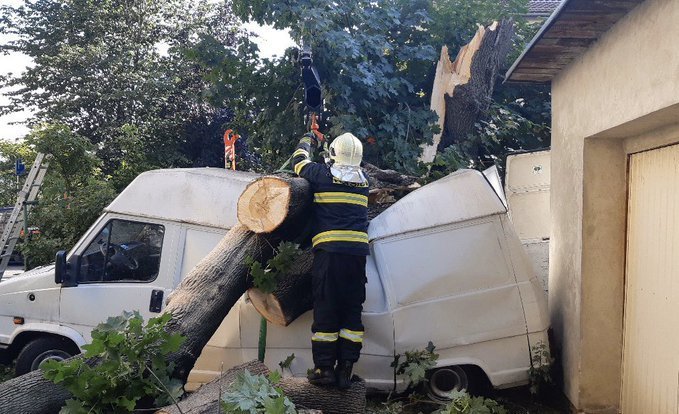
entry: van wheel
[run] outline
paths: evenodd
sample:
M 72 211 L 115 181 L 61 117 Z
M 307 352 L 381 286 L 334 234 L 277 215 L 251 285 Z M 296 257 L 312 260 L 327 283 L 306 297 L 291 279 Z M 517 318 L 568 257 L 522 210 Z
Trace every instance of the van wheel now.
M 77 347 L 63 339 L 54 337 L 42 337 L 34 340 L 30 342 L 22 349 L 17 358 L 16 363 L 16 375 L 19 376 L 38 369 L 43 362 L 49 360 L 53 360 L 62 361 L 71 357 L 79 353 Z
M 450 401 L 449 393 L 453 391 L 470 390 L 470 372 L 461 366 L 451 366 L 436 369 L 429 372 L 426 384 L 426 393 L 432 400 L 444 402 Z

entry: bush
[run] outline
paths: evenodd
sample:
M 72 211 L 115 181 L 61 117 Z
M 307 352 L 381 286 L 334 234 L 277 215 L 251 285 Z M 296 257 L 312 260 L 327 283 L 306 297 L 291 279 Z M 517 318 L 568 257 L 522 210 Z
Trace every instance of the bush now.
M 92 331 L 92 343 L 84 346 L 84 358 L 73 358 L 63 362 L 53 361 L 46 361 L 43 366 L 44 376 L 49 380 L 66 388 L 75 397 L 68 400 L 59 413 L 66 414 L 128 413 L 133 411 L 141 400 L 153 400 L 157 406 L 169 405 L 183 393 L 182 381 L 171 378 L 174 366 L 166 361 L 167 355 L 179 349 L 185 338 L 178 334 L 169 334 L 163 330 L 172 315 L 167 314 L 151 319 L 144 326 L 142 316 L 137 312 L 126 312 L 120 316 L 108 318 L 107 322 L 99 325 Z M 100 361 L 95 365 L 88 364 L 87 359 L 96 358 Z

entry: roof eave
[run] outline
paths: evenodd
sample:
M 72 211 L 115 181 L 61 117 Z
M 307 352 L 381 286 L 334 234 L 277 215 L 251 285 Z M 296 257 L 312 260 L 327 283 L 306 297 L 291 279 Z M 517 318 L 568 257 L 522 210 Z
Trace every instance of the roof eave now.
M 544 34 L 558 18 L 562 11 L 569 2 L 571 0 L 563 0 L 542 26 L 538 32 L 509 69 L 505 75 L 505 82 L 509 81 L 511 76 L 523 59 L 532 49 L 537 42 L 542 38 Z M 547 83 L 550 81 L 542 82 L 538 82 L 530 80 L 526 81 L 516 80 L 511 80 L 511 82 L 541 83 Z

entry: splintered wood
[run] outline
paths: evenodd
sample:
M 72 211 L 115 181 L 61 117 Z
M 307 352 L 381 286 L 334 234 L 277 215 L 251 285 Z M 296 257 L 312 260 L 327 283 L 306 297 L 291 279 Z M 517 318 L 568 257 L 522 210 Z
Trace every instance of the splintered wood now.
M 513 35 L 513 23 L 510 19 L 499 22 L 494 22 L 488 27 L 479 26 L 477 32 L 469 43 L 460 49 L 455 60 L 451 62 L 447 46 L 442 47 L 431 95 L 430 107 L 438 116 L 439 133 L 434 135 L 432 145 L 423 144 L 420 161 L 427 163 L 433 162 L 437 152 L 457 141 L 464 139 L 473 129 L 474 124 L 489 106 L 499 70 L 504 62 L 510 49 Z

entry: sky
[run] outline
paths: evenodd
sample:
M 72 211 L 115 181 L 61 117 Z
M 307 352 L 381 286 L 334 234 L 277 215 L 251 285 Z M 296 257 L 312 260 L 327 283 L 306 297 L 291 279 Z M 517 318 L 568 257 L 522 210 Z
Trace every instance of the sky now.
M 278 30 L 268 26 L 260 26 L 254 23 L 249 23 L 244 26 L 248 30 L 256 33 L 258 37 L 255 40 L 259 48 L 262 57 L 270 57 L 282 55 L 286 48 L 295 45 L 287 31 Z M 31 111 L 24 111 L 0 117 L 0 139 L 5 139 L 14 140 L 22 137 L 29 131 L 25 125 L 12 123 L 24 121 L 31 116 Z M 31 59 L 25 55 L 15 53 L 8 55 L 0 55 L 0 75 L 4 75 L 8 73 L 21 73 L 25 68 L 31 64 Z M 11 5 L 15 6 L 21 4 L 23 0 L 0 0 L 0 5 Z M 6 90 L 0 90 L 0 105 L 8 103 L 8 98 L 5 96 Z M 0 43 L 10 40 L 8 36 L 0 34 Z

